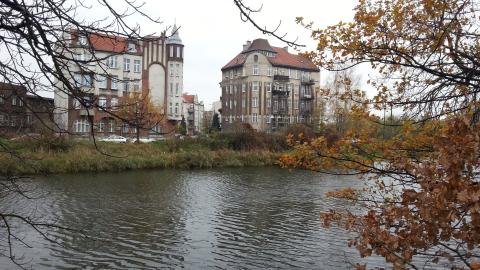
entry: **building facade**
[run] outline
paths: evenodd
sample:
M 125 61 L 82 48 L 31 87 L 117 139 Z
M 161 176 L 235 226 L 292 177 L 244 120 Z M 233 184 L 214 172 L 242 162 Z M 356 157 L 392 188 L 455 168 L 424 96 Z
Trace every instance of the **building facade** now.
M 254 129 L 258 131 L 272 132 L 293 124 L 301 124 L 312 125 L 314 121 L 315 93 L 320 84 L 320 70 L 308 59 L 300 55 L 289 53 L 287 48 L 272 47 L 266 39 L 257 39 L 252 42 L 248 41 L 243 47 L 243 50 L 222 68 L 222 80 L 220 84 L 222 91 L 222 130 L 227 131 L 232 130 L 239 126 L 249 125 Z
M 4 83 L 0 83 L 0 135 L 10 137 L 30 133 L 38 133 L 44 130 L 53 130 L 53 99 L 46 97 L 36 96 L 27 94 L 27 89 L 22 86 L 15 85 Z
M 187 135 L 194 135 L 203 132 L 204 110 L 204 105 L 202 101 L 198 101 L 198 96 L 196 95 L 183 94 L 183 115 L 187 125 Z
M 139 92 L 150 95 L 151 100 L 161 111 L 165 117 L 165 121 L 151 129 L 142 131 L 142 136 L 167 133 L 181 118 L 181 109 L 183 86 L 183 68 L 184 46 L 179 36 L 178 28 L 174 26 L 172 34 L 168 39 L 164 33 L 160 36 L 148 36 L 140 40 L 131 40 L 124 37 L 99 35 L 94 33 L 83 35 L 72 32 L 65 33 L 65 40 L 71 44 L 69 48 L 59 48 L 70 61 L 66 60 L 65 76 L 69 78 L 78 92 L 75 96 L 71 96 L 72 91 L 67 89 L 62 82 L 57 82 L 54 96 L 55 106 L 55 120 L 60 132 L 65 132 L 79 136 L 90 136 L 92 129 L 98 136 L 114 134 L 130 137 L 135 135 L 137 129 L 111 116 L 111 112 L 117 110 L 120 98 L 134 92 Z

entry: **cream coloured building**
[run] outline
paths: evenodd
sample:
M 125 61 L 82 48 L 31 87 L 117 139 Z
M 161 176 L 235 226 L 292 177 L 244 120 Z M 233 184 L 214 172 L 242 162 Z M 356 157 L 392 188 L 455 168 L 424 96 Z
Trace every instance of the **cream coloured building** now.
M 73 96 L 71 89 L 67 89 L 62 82 L 57 82 L 54 98 L 55 106 L 55 120 L 60 132 L 66 132 L 81 136 L 90 136 L 92 130 L 99 135 L 117 134 L 127 136 L 131 136 L 136 132 L 135 128 L 119 121 L 105 111 L 115 110 L 121 97 L 132 92 L 148 92 L 154 104 L 160 107 L 166 116 L 164 123 L 141 133 L 145 135 L 165 132 L 181 120 L 182 108 L 184 46 L 179 36 L 178 28 L 174 27 L 168 39 L 164 33 L 160 36 L 148 36 L 141 40 L 132 40 L 119 36 L 107 36 L 94 33 L 83 34 L 72 32 L 64 33 L 65 39 L 70 42 L 70 48 L 57 48 L 68 58 L 85 62 L 81 66 L 75 61 L 66 61 L 67 68 L 65 72 L 79 93 Z M 97 59 L 106 59 L 101 61 Z

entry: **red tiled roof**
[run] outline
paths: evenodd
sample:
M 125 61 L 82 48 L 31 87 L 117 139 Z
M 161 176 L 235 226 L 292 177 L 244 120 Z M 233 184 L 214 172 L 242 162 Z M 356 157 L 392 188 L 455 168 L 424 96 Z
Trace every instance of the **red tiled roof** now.
M 195 95 L 182 94 L 184 95 L 182 95 L 183 101 L 183 102 L 188 103 L 194 103 Z
M 284 48 L 273 47 L 277 54 L 275 57 L 268 57 L 270 63 L 274 66 L 279 66 L 292 67 L 302 69 L 319 71 L 318 67 L 311 61 L 305 57 L 301 56 L 302 55 L 291 54 Z
M 235 67 L 241 66 L 245 63 L 246 57 L 247 56 L 242 53 L 240 53 L 233 59 L 222 68 L 222 70 L 223 70 Z
M 289 53 L 286 49 L 277 47 L 271 47 L 276 54 L 274 57 L 266 57 L 273 66 L 288 67 L 307 70 L 318 71 L 318 67 L 310 60 L 302 56 L 294 54 Z M 256 43 L 257 40 L 253 41 L 251 46 L 244 51 L 240 53 L 223 67 L 222 70 L 243 66 L 249 51 L 250 52 L 254 50 L 251 50 L 252 45 L 257 44 L 255 51 L 256 50 L 266 50 L 262 49 L 266 45 L 262 42 L 260 43 Z M 265 39 L 260 41 L 266 41 Z M 262 48 L 259 47 L 262 44 Z
M 89 38 L 90 42 L 95 49 L 95 50 L 119 53 L 128 51 L 127 44 L 127 40 L 125 37 L 113 36 L 107 36 L 95 34 L 90 34 Z M 136 53 L 140 53 L 140 47 L 137 43 L 136 48 L 137 49 Z

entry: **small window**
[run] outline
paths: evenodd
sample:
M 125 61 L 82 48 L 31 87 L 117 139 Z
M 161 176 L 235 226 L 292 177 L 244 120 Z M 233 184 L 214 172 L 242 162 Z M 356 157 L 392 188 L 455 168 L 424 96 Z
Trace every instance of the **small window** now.
M 103 97 L 99 97 L 98 106 L 102 108 L 105 108 L 107 104 L 107 100 L 106 97 L 102 96 Z
M 97 84 L 98 88 L 102 89 L 106 89 L 107 87 L 107 83 L 106 76 L 102 75 L 97 75 Z
M 130 59 L 126 58 L 122 59 L 124 60 L 124 70 L 125 72 L 129 72 L 130 70 Z
M 253 82 L 252 86 L 252 90 L 254 91 L 258 91 L 259 89 L 259 82 Z
M 258 55 L 254 55 L 254 62 L 257 63 L 258 61 Z
M 118 90 L 118 77 L 116 76 L 112 76 L 111 81 L 111 89 L 114 90 Z
M 139 91 L 140 89 L 140 80 L 136 79 L 138 80 L 134 80 L 133 83 L 133 90 L 135 91 Z
M 80 35 L 78 39 L 79 44 L 83 46 L 86 46 L 88 44 L 87 37 L 83 35 Z
M 131 79 L 127 78 L 123 78 L 123 91 L 124 91 L 128 92 L 130 89 L 129 82 L 130 82 L 129 80 Z
M 100 120 L 102 121 L 99 121 L 98 126 L 98 132 L 104 132 L 105 124 L 104 120 Z
M 259 75 L 259 66 L 256 64 L 254 64 L 253 67 L 253 75 Z
M 128 51 L 131 52 L 136 52 L 136 44 L 133 42 L 129 42 L 128 45 Z
M 107 64 L 109 68 L 117 68 L 117 56 L 110 56 L 107 60 Z
M 136 73 L 140 73 L 140 71 L 141 61 L 139 60 L 134 60 L 134 72 Z
M 111 109 L 115 109 L 118 105 L 118 98 L 114 97 L 112 97 L 110 104 L 110 106 L 113 108 Z

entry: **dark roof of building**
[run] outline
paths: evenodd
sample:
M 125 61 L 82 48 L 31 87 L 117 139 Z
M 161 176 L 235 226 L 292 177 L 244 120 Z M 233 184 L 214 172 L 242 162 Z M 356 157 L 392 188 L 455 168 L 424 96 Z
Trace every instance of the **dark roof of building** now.
M 0 82 L 0 90 L 5 90 L 12 91 L 10 90 L 18 91 L 22 91 L 26 92 L 26 88 L 24 86 L 20 85 L 13 84 L 9 83 L 6 83 Z
M 253 51 L 264 51 L 275 52 L 273 48 L 270 45 L 267 39 L 256 39 L 251 43 L 249 47 L 244 50 L 243 53 L 245 53 Z
M 222 71 L 228 69 L 237 67 L 241 67 L 245 62 L 248 53 L 255 51 L 270 51 L 275 53 L 275 56 L 266 57 L 273 66 L 283 67 L 287 67 L 306 70 L 315 71 L 319 71 L 318 67 L 310 60 L 303 56 L 289 53 L 285 48 L 275 47 L 270 46 L 267 40 L 263 39 L 257 39 L 252 42 L 250 46 L 236 56 L 222 68 Z

